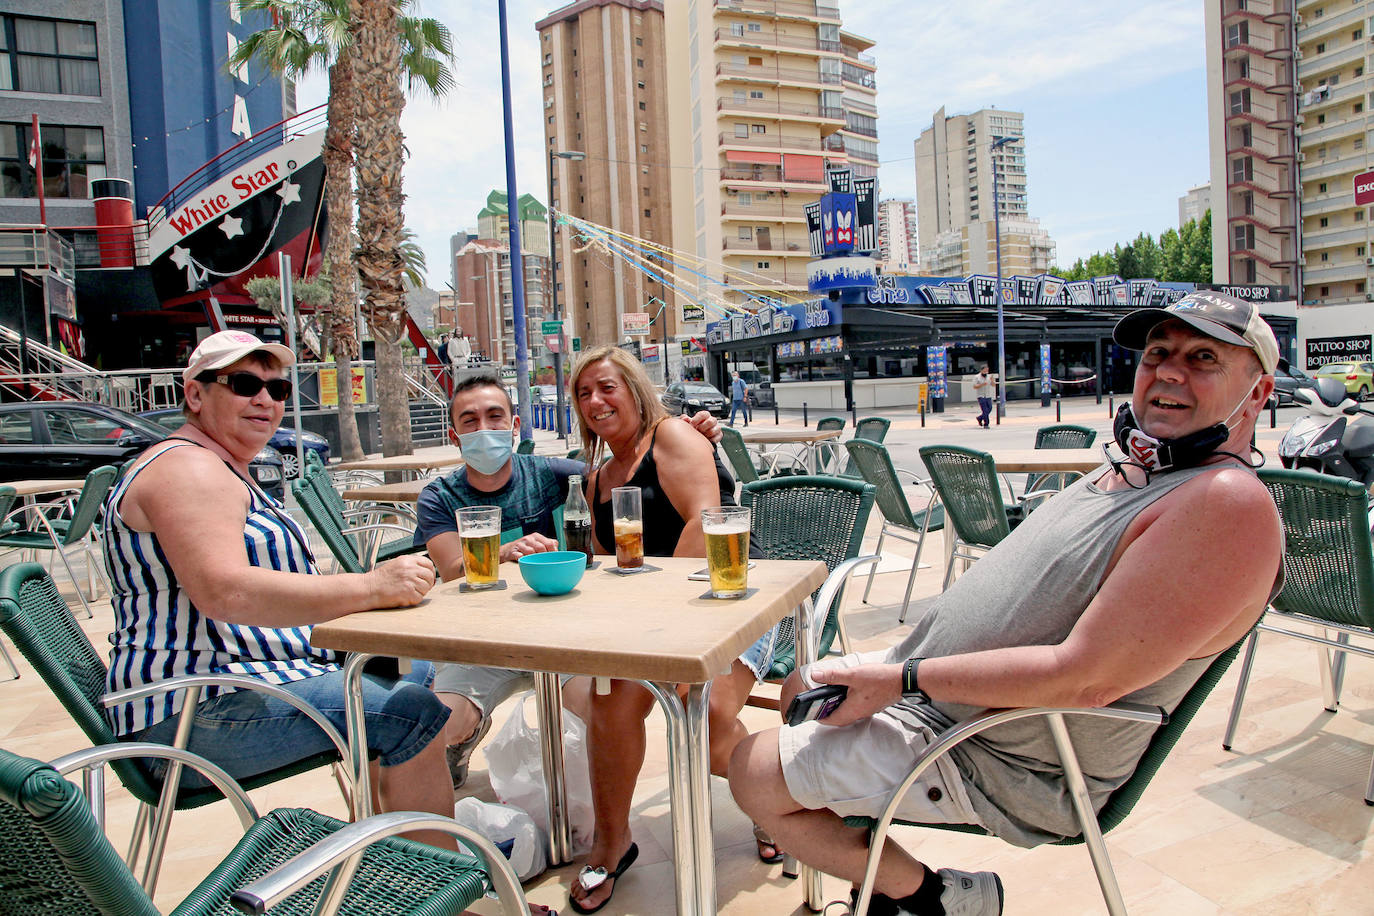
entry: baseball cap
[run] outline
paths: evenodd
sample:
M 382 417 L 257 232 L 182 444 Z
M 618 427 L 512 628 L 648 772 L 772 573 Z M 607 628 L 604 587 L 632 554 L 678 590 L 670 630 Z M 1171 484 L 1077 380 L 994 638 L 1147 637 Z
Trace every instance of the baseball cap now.
M 1134 310 L 1119 320 L 1113 331 L 1113 338 L 1118 345 L 1137 351 L 1144 349 L 1150 331 L 1162 321 L 1173 318 L 1183 321 L 1202 333 L 1223 342 L 1252 349 L 1258 358 L 1265 373 L 1273 374 L 1279 358 L 1278 345 L 1272 330 L 1252 303 L 1223 293 L 1211 291 L 1196 291 L 1163 308 L 1152 307 Z
M 183 371 L 183 383 L 188 382 L 204 371 L 222 368 L 231 365 L 253 352 L 264 351 L 275 357 L 284 368 L 295 363 L 295 354 L 288 348 L 280 344 L 265 342 L 253 335 L 243 331 L 225 330 L 211 335 L 204 339 L 191 354 L 187 366 Z

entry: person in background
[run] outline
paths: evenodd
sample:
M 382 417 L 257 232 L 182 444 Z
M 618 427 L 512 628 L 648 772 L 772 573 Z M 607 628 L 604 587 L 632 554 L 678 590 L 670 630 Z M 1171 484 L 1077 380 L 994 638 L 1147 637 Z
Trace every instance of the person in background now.
M 731 410 L 729 420 L 729 426 L 734 427 L 736 414 L 743 411 L 744 415 L 744 424 L 747 428 L 749 421 L 749 413 L 747 404 L 748 390 L 747 385 L 737 370 L 732 373 L 731 390 Z
M 992 408 L 992 397 L 994 389 L 994 383 L 989 374 L 989 369 L 988 365 L 983 365 L 973 383 L 973 389 L 979 405 L 980 412 L 977 421 L 979 426 L 986 429 L 990 427 L 990 415 Z

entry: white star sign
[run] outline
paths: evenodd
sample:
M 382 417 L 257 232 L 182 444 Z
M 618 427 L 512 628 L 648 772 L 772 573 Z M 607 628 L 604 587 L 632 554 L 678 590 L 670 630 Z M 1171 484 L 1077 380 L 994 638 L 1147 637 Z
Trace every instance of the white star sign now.
M 219 228 L 223 231 L 227 239 L 231 239 L 243 235 L 242 222 L 242 218 L 237 218 L 230 215 L 226 215 L 221 223 Z
M 173 247 L 170 258 L 173 263 L 187 272 L 187 278 L 188 290 L 195 290 L 205 275 L 200 269 L 200 265 L 197 264 L 188 248 L 178 245 Z
M 276 192 L 281 198 L 284 205 L 292 203 L 300 202 L 300 185 L 293 183 L 288 178 Z

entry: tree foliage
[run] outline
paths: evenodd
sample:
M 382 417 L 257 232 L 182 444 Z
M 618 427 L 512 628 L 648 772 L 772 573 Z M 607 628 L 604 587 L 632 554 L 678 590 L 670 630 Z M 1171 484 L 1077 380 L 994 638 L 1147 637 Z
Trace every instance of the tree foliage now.
M 1180 231 L 1170 228 L 1163 232 L 1157 241 L 1149 234 L 1143 232 L 1127 245 L 1117 244 L 1109 251 L 1095 253 L 1086 259 L 1080 258 L 1069 268 L 1051 267 L 1050 273 L 1071 281 L 1115 274 L 1125 279 L 1150 278 L 1168 282 L 1208 283 L 1212 281 L 1211 226 L 1211 212 L 1209 209 L 1200 220 L 1189 221 Z

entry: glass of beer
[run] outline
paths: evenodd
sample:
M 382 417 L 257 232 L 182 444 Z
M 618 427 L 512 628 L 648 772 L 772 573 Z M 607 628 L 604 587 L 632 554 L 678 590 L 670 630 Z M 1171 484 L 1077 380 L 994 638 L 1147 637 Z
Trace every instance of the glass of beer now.
M 482 589 L 494 587 L 499 581 L 499 556 L 501 521 L 501 511 L 499 507 L 467 507 L 458 510 L 457 517 L 462 546 L 465 574 L 468 587 L 472 589 Z
M 637 487 L 618 487 L 612 489 L 612 507 L 615 547 L 618 568 L 623 569 L 637 569 L 643 567 L 644 553 L 641 488 Z
M 712 596 L 716 598 L 735 598 L 743 596 L 747 589 L 747 575 L 749 560 L 749 542 L 751 526 L 751 510 L 746 507 L 720 507 L 701 510 Z

